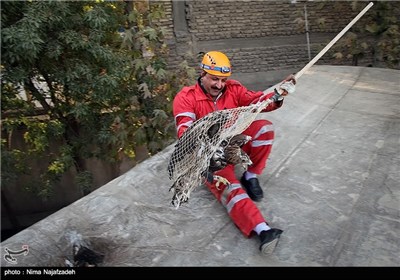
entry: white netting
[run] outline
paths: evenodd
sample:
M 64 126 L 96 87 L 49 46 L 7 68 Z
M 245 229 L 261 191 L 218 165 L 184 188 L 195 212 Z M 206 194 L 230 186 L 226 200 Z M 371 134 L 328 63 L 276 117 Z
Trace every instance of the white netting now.
M 208 169 L 211 158 L 223 141 L 228 141 L 234 136 L 243 132 L 256 118 L 258 114 L 272 102 L 271 98 L 267 100 L 248 106 L 217 111 L 213 112 L 194 122 L 184 133 L 178 141 L 172 154 L 168 166 L 169 178 L 174 181 L 171 189 L 173 192 L 172 203 L 177 209 L 182 202 L 187 202 L 191 193 L 195 188 L 203 183 L 205 173 Z

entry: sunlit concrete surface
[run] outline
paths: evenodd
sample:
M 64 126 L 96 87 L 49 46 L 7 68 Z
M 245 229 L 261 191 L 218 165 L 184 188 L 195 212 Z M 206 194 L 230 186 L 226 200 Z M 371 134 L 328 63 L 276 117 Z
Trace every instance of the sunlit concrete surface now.
M 80 242 L 105 256 L 101 266 L 400 266 L 400 71 L 374 68 L 329 66 L 314 66 L 299 79 L 296 93 L 287 97 L 282 109 L 261 115 L 274 122 L 276 133 L 274 146 L 266 169 L 260 179 L 265 192 L 264 200 L 257 204 L 271 225 L 285 230 L 273 255 L 264 258 L 258 251 L 258 237 L 245 238 L 230 220 L 224 209 L 204 187 L 197 187 L 188 203 L 175 210 L 170 203 L 172 194 L 168 191 L 172 183 L 168 180 L 167 165 L 173 145 L 83 198 L 1 243 L 2 266 L 62 266 L 66 258 L 71 259 L 73 242 Z M 5 248 L 16 251 L 21 249 L 28 244 L 29 253 L 15 256 L 17 265 L 4 260 Z

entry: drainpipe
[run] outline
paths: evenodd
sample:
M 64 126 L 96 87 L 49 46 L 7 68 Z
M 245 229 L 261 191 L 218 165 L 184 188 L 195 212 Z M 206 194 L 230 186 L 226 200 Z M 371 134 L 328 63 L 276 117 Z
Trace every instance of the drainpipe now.
M 304 6 L 304 13 L 305 21 L 306 37 L 307 41 L 308 57 L 309 61 L 311 61 L 311 53 L 310 48 L 309 31 L 308 23 L 307 10 L 307 5 L 305 1 Z

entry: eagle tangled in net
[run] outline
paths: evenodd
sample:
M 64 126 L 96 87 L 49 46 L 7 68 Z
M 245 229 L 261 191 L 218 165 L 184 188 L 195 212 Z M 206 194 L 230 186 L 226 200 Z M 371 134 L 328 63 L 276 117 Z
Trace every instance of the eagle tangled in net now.
M 242 150 L 242 146 L 246 144 L 250 139 L 251 141 L 251 137 L 243 134 L 239 134 L 234 136 L 230 139 L 230 140 L 228 145 L 224 148 L 224 152 L 226 160 L 228 164 L 236 165 L 240 164 L 241 165 L 245 168 L 250 165 L 252 164 L 252 162 L 247 154 Z
M 218 148 L 217 147 L 216 153 L 220 153 L 225 158 L 223 166 L 220 161 L 214 161 L 210 158 L 210 162 L 216 162 L 220 165 L 211 167 L 211 166 L 204 170 L 201 174 L 204 180 L 208 180 L 210 183 L 214 180 L 220 181 L 225 183 L 229 183 L 227 180 L 219 176 L 213 174 L 215 171 L 223 169 L 227 164 L 240 165 L 247 170 L 247 166 L 252 164 L 250 157 L 243 151 L 242 146 L 246 144 L 252 137 L 243 134 L 239 134 L 232 137 L 229 141 L 223 140 Z M 186 185 L 177 185 L 180 183 L 189 181 L 183 180 L 179 180 L 170 188 L 175 192 L 171 203 L 175 206 L 180 206 L 176 203 L 187 202 L 190 193 L 185 197 L 179 197 L 181 193 L 178 191 L 182 191 Z M 173 166 L 170 161 L 168 170 L 170 175 L 173 174 Z M 208 136 L 213 135 L 211 130 L 215 129 L 215 126 L 208 130 Z M 186 191 L 191 191 L 191 189 L 187 188 Z M 194 146 L 193 149 L 195 150 L 197 146 Z
M 236 165 L 241 164 L 246 167 L 251 164 L 251 160 L 241 147 L 252 138 L 241 133 L 256 119 L 257 115 L 274 100 L 269 99 L 247 106 L 216 111 L 209 114 L 197 120 L 191 125 L 188 128 L 178 140 L 173 151 L 168 164 L 169 179 L 174 181 L 170 189 L 173 193 L 171 204 L 177 208 L 183 203 L 188 201 L 191 193 L 195 188 L 209 179 L 210 162 L 217 151 L 222 151 L 225 155 L 227 163 Z M 223 182 L 229 184 L 228 180 L 212 174 L 211 180 L 218 180 L 222 179 Z

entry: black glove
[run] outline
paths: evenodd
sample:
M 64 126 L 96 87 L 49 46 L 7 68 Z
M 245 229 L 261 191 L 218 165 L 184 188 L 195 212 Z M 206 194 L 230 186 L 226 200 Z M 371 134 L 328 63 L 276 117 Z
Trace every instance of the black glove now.
M 209 171 L 214 172 L 222 169 L 226 167 L 228 163 L 227 162 L 224 151 L 224 149 L 225 148 L 222 147 L 218 148 L 212 157 L 210 161 L 209 167 Z
M 213 174 L 214 173 L 208 170 L 204 172 L 203 171 L 202 175 L 210 184 L 213 183 L 214 179 Z

